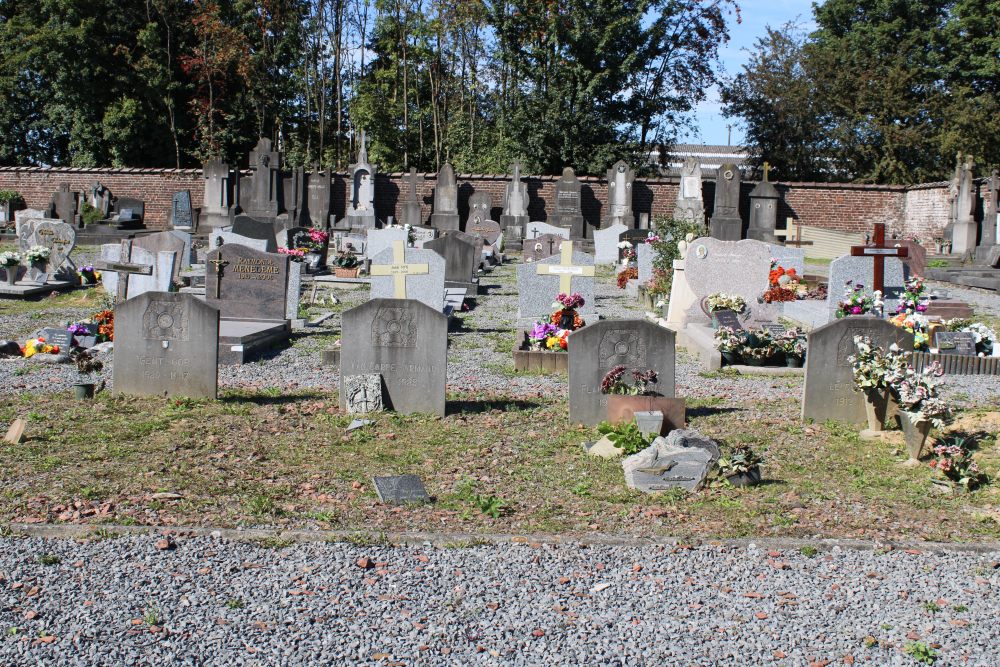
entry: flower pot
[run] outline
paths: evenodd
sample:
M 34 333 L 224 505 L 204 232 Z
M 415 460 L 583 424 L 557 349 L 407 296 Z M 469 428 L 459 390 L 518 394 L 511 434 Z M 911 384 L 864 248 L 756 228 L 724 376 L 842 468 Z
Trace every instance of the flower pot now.
M 94 397 L 95 383 L 77 383 L 73 385 L 75 399 L 82 400 L 91 399 Z
M 748 356 L 743 358 L 743 363 L 748 366 L 753 366 L 758 367 L 763 366 L 766 360 L 765 358 L 756 357 L 752 356 Z
M 911 461 L 919 461 L 922 450 L 927 439 L 932 425 L 930 421 L 925 419 L 914 423 L 906 412 L 900 411 L 900 423 L 904 436 L 905 445 Z
M 358 276 L 359 268 L 358 267 L 348 268 L 337 267 L 334 271 L 336 277 L 343 278 L 355 278 Z
M 889 392 L 885 389 L 880 390 L 872 388 L 868 388 L 863 391 L 865 398 L 865 406 L 868 425 L 868 429 L 872 431 L 884 431 L 884 423 L 887 415 Z
M 18 265 L 14 266 L 4 267 L 5 271 L 5 283 L 9 286 L 13 286 L 16 281 Z
M 761 482 L 761 473 L 759 467 L 755 467 L 744 473 L 737 473 L 726 477 L 727 481 L 734 487 L 746 487 L 755 486 Z
M 732 351 L 722 351 L 720 352 L 724 365 L 736 365 L 739 361 L 739 356 L 736 352 Z
M 788 355 L 786 355 L 785 360 L 786 367 L 793 368 L 801 368 L 803 364 L 803 357 Z

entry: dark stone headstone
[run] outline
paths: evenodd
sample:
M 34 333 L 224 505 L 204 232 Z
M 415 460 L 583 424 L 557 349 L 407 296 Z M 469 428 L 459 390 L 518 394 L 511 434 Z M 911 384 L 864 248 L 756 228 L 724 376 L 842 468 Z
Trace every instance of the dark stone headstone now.
M 190 191 L 184 190 L 174 193 L 172 198 L 171 219 L 171 224 L 174 228 L 189 229 L 194 226 L 193 210 Z
M 444 416 L 447 367 L 447 317 L 439 311 L 415 300 L 376 298 L 343 313 L 342 326 L 340 406 L 346 410 L 343 377 L 350 375 L 381 373 L 384 384 L 386 408 L 403 413 L 426 413 Z
M 431 216 L 430 225 L 440 231 L 453 230 L 459 229 L 459 220 L 457 204 L 458 190 L 454 169 L 449 163 L 445 163 L 438 174 L 434 192 L 434 209 Z
M 281 188 L 283 184 L 280 173 L 281 165 L 281 153 L 272 149 L 272 144 L 269 139 L 261 138 L 249 156 L 249 166 L 253 174 L 247 179 L 246 188 L 241 187 L 240 196 L 240 207 L 251 217 L 262 220 L 273 221 L 280 212 Z
M 332 211 L 331 178 L 329 173 L 315 168 L 308 178 L 308 214 L 313 226 L 324 230 L 330 228 Z
M 70 190 L 69 184 L 63 183 L 58 187 L 57 191 L 53 194 L 50 205 L 50 211 L 53 217 L 57 218 L 68 224 L 73 225 L 77 211 L 77 193 Z
M 264 241 L 268 252 L 276 252 L 277 248 L 275 229 L 274 224 L 266 221 L 262 221 L 248 216 L 240 215 L 235 218 L 232 226 L 231 233 L 240 236 L 252 239 Z
M 181 293 L 147 292 L 119 304 L 115 310 L 115 335 L 113 381 L 115 393 L 155 396 L 179 396 L 216 399 L 217 395 L 217 367 L 220 312 L 193 295 Z
M 716 321 L 720 327 L 728 327 L 737 330 L 742 330 L 743 327 L 737 313 L 731 310 L 720 310 L 713 313 Z
M 938 349 L 940 354 L 946 354 L 966 356 L 977 356 L 975 338 L 971 332 L 936 332 L 935 337 L 935 344 Z
M 666 397 L 675 397 L 675 332 L 644 320 L 605 320 L 587 326 L 571 334 L 568 341 L 569 367 L 569 409 L 571 422 L 594 426 L 607 418 L 607 396 L 601 393 L 601 382 L 609 370 L 618 364 L 625 365 L 628 373 L 635 369 L 657 371 L 658 381 L 651 387 L 659 394 Z
M 562 243 L 565 239 L 561 235 L 551 234 L 544 234 L 533 239 L 525 239 L 523 242 L 523 260 L 525 263 L 534 262 L 559 254 Z
M 570 166 L 563 169 L 562 177 L 556 183 L 555 190 L 556 194 L 555 211 L 549 218 L 549 222 L 555 226 L 567 228 L 573 238 L 583 238 L 585 233 L 584 224 L 584 219 L 581 208 L 581 184 L 574 171 Z
M 401 212 L 400 223 L 404 226 L 408 224 L 412 227 L 419 227 L 423 224 L 421 202 L 418 193 L 418 189 L 420 185 L 424 180 L 424 176 L 416 173 L 416 169 L 411 167 L 408 174 L 403 179 L 405 186 L 405 198 L 401 205 Z
M 222 319 L 258 321 L 285 321 L 289 275 L 289 258 L 284 255 L 263 252 L 244 246 L 233 244 L 227 244 L 208 253 L 206 263 L 206 303 L 220 310 Z
M 68 352 L 72 346 L 73 338 L 72 334 L 68 330 L 46 327 L 37 332 L 36 336 L 43 338 L 49 344 L 59 346 L 61 352 Z
M 125 222 L 134 221 L 141 222 L 144 220 L 145 208 L 145 201 L 128 197 L 120 197 L 115 201 L 114 208 L 119 217 L 119 222 Z
M 876 346 L 886 349 L 894 343 L 904 350 L 913 351 L 913 336 L 890 322 L 873 317 L 857 316 L 843 318 L 814 329 L 807 337 L 807 351 L 801 416 L 803 420 L 810 419 L 817 421 L 832 419 L 854 424 L 864 424 L 866 420 L 863 393 L 854 390 L 852 367 L 849 358 L 855 353 L 854 336 L 868 336 Z
M 432 250 L 445 259 L 445 283 L 459 283 L 463 286 L 472 285 L 476 270 L 480 263 L 475 244 L 467 242 L 453 234 L 449 234 L 440 238 L 425 242 L 423 246 L 425 250 Z
M 761 180 L 750 193 L 750 220 L 746 238 L 776 245 L 779 241 L 775 233 L 780 195 L 775 187 L 769 182 Z
M 469 199 L 469 216 L 466 223 L 466 232 L 483 236 L 481 231 L 475 231 L 474 228 L 479 228 L 485 223 L 492 220 L 492 196 L 487 192 L 475 192 Z M 499 223 L 493 223 L 497 225 L 497 234 L 499 234 Z
M 379 500 L 384 503 L 393 505 L 422 504 L 428 504 L 431 500 L 421 479 L 415 475 L 401 475 L 399 476 L 376 476 L 372 478 Z
M 741 173 L 735 164 L 725 163 L 720 166 L 717 172 L 714 207 L 710 225 L 710 235 L 714 238 L 729 241 L 739 241 L 742 236 L 742 221 L 739 210 L 739 204 L 741 180 Z
M 501 228 L 498 222 L 489 219 L 479 220 L 470 219 L 468 226 L 467 224 L 466 232 L 472 235 L 482 238 L 487 245 L 493 245 L 497 243 L 501 233 Z

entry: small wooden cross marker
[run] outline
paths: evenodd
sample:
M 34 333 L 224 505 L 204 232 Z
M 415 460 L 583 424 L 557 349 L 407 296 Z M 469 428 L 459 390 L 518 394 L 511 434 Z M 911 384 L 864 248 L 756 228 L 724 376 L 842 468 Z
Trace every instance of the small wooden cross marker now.
M 538 264 L 536 270 L 539 275 L 558 275 L 560 280 L 559 293 L 571 294 L 572 277 L 593 277 L 595 273 L 595 266 L 577 266 L 572 263 L 573 241 L 563 241 L 560 249 L 561 253 L 560 264 Z
M 873 290 L 884 293 L 884 263 L 886 257 L 893 257 L 904 258 L 908 256 L 908 247 L 893 247 L 885 245 L 885 223 L 875 223 L 873 244 L 868 245 L 851 247 L 851 256 L 869 256 L 874 259 L 873 284 Z
M 430 273 L 428 263 L 410 264 L 405 264 L 405 243 L 401 239 L 392 242 L 393 263 L 388 265 L 372 265 L 369 275 L 376 276 L 392 276 L 394 280 L 394 298 L 401 299 L 407 299 L 406 284 L 406 276 L 411 275 L 422 275 Z

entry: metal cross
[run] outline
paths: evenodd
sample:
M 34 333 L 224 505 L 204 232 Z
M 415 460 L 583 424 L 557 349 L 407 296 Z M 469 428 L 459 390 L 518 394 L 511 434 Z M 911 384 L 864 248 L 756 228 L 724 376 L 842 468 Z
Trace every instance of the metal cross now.
M 216 284 L 216 291 L 215 298 L 219 299 L 221 295 L 221 279 L 223 275 L 223 268 L 229 265 L 228 261 L 222 260 L 221 249 L 216 259 L 207 261 L 215 266 Z

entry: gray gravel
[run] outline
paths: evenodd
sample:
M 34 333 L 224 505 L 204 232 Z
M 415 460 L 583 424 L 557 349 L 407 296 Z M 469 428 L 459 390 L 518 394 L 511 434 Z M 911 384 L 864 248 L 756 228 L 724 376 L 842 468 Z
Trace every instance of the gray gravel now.
M 673 550 L 668 547 L 594 547 L 502 544 L 470 548 L 366 547 L 318 542 L 279 549 L 205 538 L 181 540 L 175 551 L 158 551 L 151 536 L 78 543 L 69 540 L 7 539 L 0 541 L 3 598 L 0 658 L 5 664 L 114 665 L 369 665 L 800 665 L 853 664 L 917 665 L 904 650 L 917 642 L 935 649 L 938 665 L 994 666 L 1000 663 L 1000 629 L 996 593 L 1000 585 L 999 553 L 980 555 L 835 550 L 809 558 L 797 552 L 723 546 Z M 356 563 L 369 557 L 374 567 L 365 571 Z

